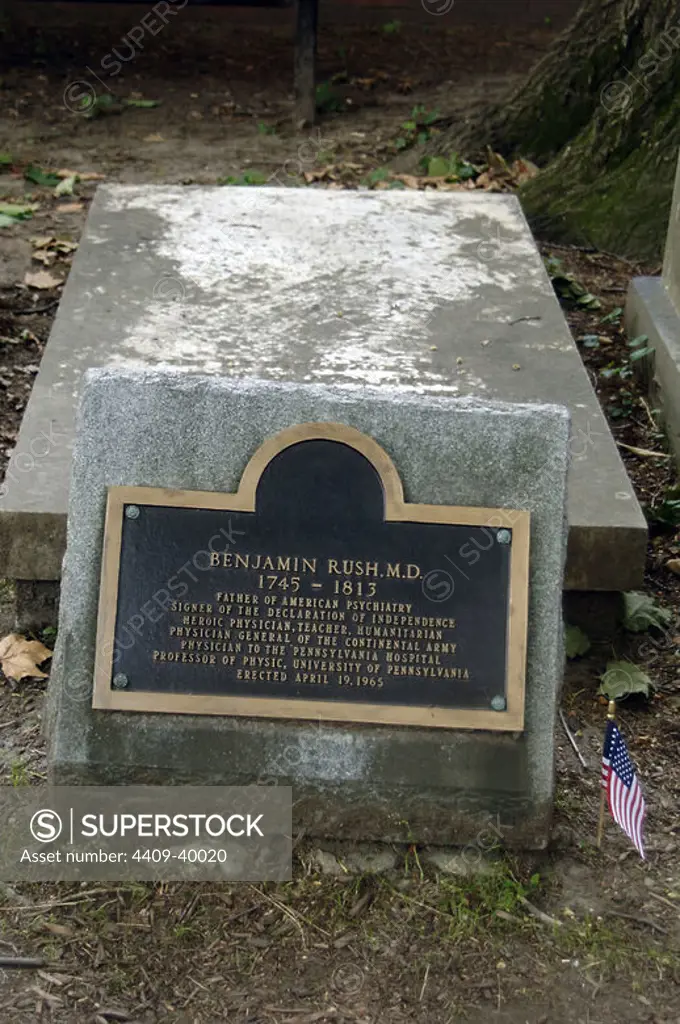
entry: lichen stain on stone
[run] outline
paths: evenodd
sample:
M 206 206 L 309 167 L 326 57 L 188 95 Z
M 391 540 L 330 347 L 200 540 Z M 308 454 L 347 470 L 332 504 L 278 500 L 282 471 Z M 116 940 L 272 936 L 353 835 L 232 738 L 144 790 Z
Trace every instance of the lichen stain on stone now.
M 370 779 L 370 767 L 372 759 L 370 742 L 366 742 L 360 733 L 329 729 L 321 730 L 300 731 L 293 741 L 275 754 L 268 768 L 272 775 L 283 776 L 294 775 L 299 779 L 321 779 L 328 782 L 357 781 Z
M 434 387 L 454 393 L 458 390 L 446 368 L 433 367 L 428 354 L 435 320 L 470 317 L 465 307 L 493 289 L 511 298 L 517 286 L 517 263 L 521 257 L 523 280 L 539 278 L 541 263 L 515 198 L 466 195 L 442 196 L 415 192 L 362 194 L 340 191 L 258 188 L 183 188 L 128 186 L 106 189 L 107 208 L 113 211 L 142 211 L 161 225 L 149 246 L 158 261 L 174 268 L 182 297 L 171 305 L 160 296 L 152 295 L 111 364 L 170 364 L 193 370 L 258 375 L 278 380 L 301 375 L 313 380 Z M 490 259 L 480 258 L 474 245 L 488 236 L 501 242 Z

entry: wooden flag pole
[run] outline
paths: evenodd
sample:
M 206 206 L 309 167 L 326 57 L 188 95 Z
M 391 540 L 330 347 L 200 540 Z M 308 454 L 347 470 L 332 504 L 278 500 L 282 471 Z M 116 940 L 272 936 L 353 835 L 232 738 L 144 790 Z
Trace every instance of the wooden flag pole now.
M 601 786 L 601 793 L 599 817 L 596 844 L 597 848 L 600 850 L 603 836 L 606 805 L 606 792 L 605 788 Z M 616 708 L 616 701 L 610 700 L 608 705 L 607 720 L 612 722 L 615 718 Z

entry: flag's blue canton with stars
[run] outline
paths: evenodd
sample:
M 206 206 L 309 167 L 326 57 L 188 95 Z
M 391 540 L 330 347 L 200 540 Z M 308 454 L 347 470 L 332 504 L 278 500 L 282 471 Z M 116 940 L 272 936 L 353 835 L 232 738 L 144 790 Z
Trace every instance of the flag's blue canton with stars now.
M 611 720 L 607 723 L 602 762 L 602 785 L 606 790 L 610 810 L 613 818 L 633 842 L 643 859 L 645 858 L 642 833 L 646 809 L 643 795 L 634 767 L 627 750 L 625 742 L 615 723 Z

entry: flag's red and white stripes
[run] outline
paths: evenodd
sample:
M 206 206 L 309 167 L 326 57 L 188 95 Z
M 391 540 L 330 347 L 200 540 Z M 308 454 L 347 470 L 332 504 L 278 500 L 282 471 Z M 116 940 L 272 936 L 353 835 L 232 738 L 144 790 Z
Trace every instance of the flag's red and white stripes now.
M 602 784 L 606 790 L 609 807 L 613 818 L 634 844 L 644 860 L 643 826 L 646 810 L 645 802 L 635 769 L 629 756 L 624 740 L 614 722 L 609 721 L 605 740 L 602 765 Z

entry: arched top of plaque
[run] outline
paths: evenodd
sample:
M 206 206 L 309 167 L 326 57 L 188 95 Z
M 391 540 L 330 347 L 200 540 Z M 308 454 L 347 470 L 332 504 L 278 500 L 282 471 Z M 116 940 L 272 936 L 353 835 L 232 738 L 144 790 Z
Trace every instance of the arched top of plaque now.
M 384 494 L 385 518 L 392 519 L 404 505 L 403 486 L 398 472 L 390 456 L 375 440 L 350 426 L 331 422 L 309 422 L 287 428 L 267 440 L 257 449 L 244 470 L 239 486 L 238 497 L 244 506 L 255 508 L 257 489 L 263 474 L 272 461 L 287 449 L 307 441 L 329 441 L 344 444 L 361 454 L 373 467 L 381 481 Z

